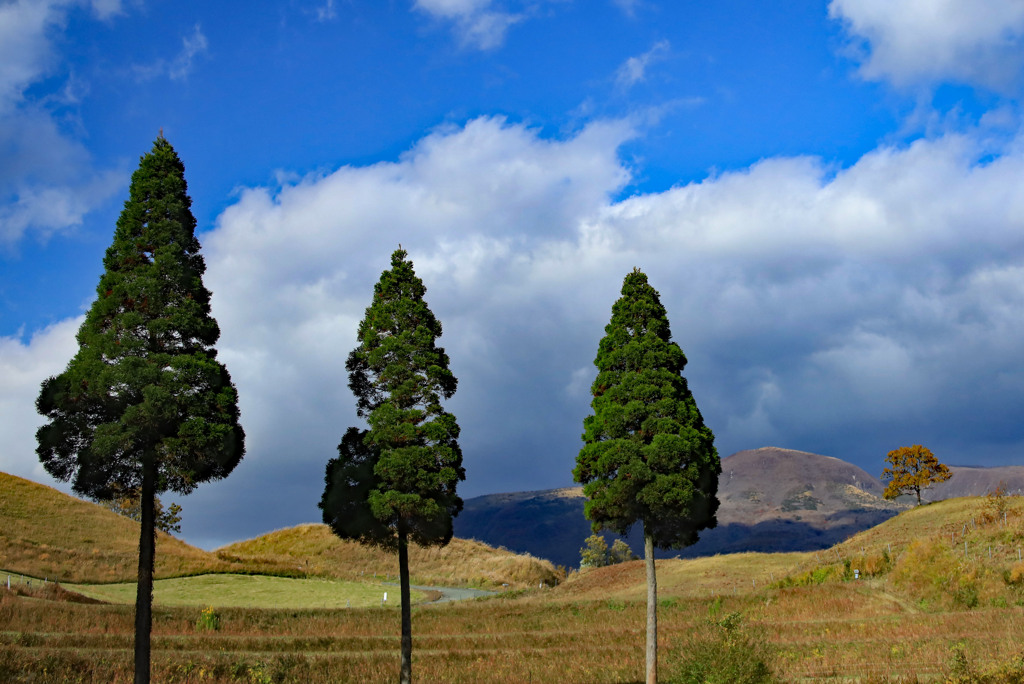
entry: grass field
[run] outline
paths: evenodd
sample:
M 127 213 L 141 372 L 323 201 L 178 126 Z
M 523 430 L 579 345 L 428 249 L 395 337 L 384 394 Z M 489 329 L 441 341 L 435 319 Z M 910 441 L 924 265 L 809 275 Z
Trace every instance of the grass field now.
M 318 578 L 301 579 L 258 575 L 211 574 L 154 581 L 154 606 L 199 606 L 304 609 L 311 608 L 338 608 L 379 606 L 385 593 L 389 596 L 385 606 L 396 608 L 399 604 L 398 586 Z M 136 586 L 133 582 L 101 585 L 64 584 L 64 588 L 92 598 L 111 603 L 134 604 L 136 597 Z M 412 590 L 413 603 L 421 602 L 426 595 L 422 592 Z
M 687 597 L 678 585 L 664 586 L 660 614 L 660 639 L 665 682 L 693 635 L 711 632 L 724 617 L 738 614 L 747 630 L 772 649 L 774 670 L 784 681 L 944 681 L 956 671 L 958 657 L 977 673 L 1011 666 L 1024 644 L 1024 613 L 1016 606 L 952 610 L 924 609 L 888 591 L 880 579 L 754 590 L 712 598 Z M 414 673 L 420 682 L 633 682 L 642 679 L 644 601 L 573 596 L 555 588 L 457 604 L 425 605 L 414 609 Z M 154 617 L 154 682 L 392 682 L 397 674 L 398 611 L 376 608 L 285 610 L 241 608 L 218 609 L 219 630 L 198 629 L 199 608 L 161 607 Z M 39 681 L 40 672 L 53 677 L 41 681 L 126 682 L 131 680 L 132 609 L 117 605 L 83 605 L 0 594 L 0 681 Z M 684 566 L 692 561 L 666 561 Z
M 914 509 L 825 551 L 789 554 L 743 554 L 658 562 L 662 681 L 670 681 L 680 663 L 710 643 L 714 652 L 764 651 L 780 682 L 942 682 L 1004 684 L 1024 682 L 1024 499 L 955 499 Z M 388 567 L 388 560 L 329 545 L 322 526 L 299 526 L 224 549 L 209 562 L 245 567 L 308 567 L 305 579 L 213 576 L 161 581 L 153 625 L 153 677 L 157 682 L 393 682 L 398 672 L 399 611 L 379 606 L 381 584 L 359 567 Z M 423 682 L 601 682 L 625 684 L 643 679 L 644 564 L 633 562 L 571 575 L 557 587 L 520 589 L 487 599 L 413 607 L 414 677 Z M 0 591 L 0 682 L 130 682 L 134 611 L 129 604 L 80 604 L 51 584 Z M 487 582 L 483 568 L 516 568 L 515 561 L 501 560 L 502 551 L 467 542 L 448 550 L 422 549 L 418 561 L 433 575 L 455 577 L 469 584 Z M 371 591 L 369 604 L 317 604 L 340 596 L 356 583 Z M 41 568 L 41 539 L 31 555 L 0 556 L 0 566 L 8 566 L 8 558 L 28 559 Z M 125 590 L 110 586 L 82 588 L 83 592 Z M 205 619 L 202 606 L 215 606 Z

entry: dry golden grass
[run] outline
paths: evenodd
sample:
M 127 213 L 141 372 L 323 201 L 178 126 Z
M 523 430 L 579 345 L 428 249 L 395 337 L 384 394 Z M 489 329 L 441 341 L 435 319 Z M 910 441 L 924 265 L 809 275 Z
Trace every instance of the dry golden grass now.
M 1000 515 L 993 515 L 997 507 L 989 497 L 967 497 L 938 502 L 909 510 L 874 528 L 859 533 L 833 548 L 807 555 L 786 579 L 794 584 L 846 581 L 853 579 L 853 570 L 859 570 L 862 578 L 883 578 L 885 591 L 904 600 L 915 602 L 923 609 L 956 609 L 995 606 L 1024 605 L 1024 586 L 1017 571 L 1024 548 L 1024 497 L 1006 497 L 999 503 Z
M 991 503 L 981 498 L 952 500 L 911 510 L 830 550 L 798 554 L 741 554 L 689 560 L 659 560 L 659 631 L 664 679 L 668 679 L 690 635 L 711 632 L 726 615 L 739 614 L 748 631 L 774 651 L 773 667 L 783 681 L 862 682 L 952 681 L 957 672 L 993 673 L 1001 666 L 1005 676 L 956 680 L 1001 682 L 1024 681 L 1024 601 L 1024 573 L 1015 551 L 1024 541 L 1024 501 L 1007 500 L 1005 524 L 990 513 Z M 641 561 L 575 574 L 558 588 L 512 591 L 493 599 L 414 607 L 414 672 L 419 681 L 472 682 L 635 682 L 643 678 L 644 575 Z M 164 682 L 393 682 L 398 669 L 398 611 L 376 608 L 320 610 L 219 609 L 220 630 L 197 632 L 198 609 L 162 607 L 154 615 L 154 680 Z M 132 610 L 127 606 L 73 604 L 42 593 L 29 597 L 0 592 L 0 681 L 131 682 Z M 392 555 L 367 555 L 362 548 L 335 540 L 323 526 L 308 524 L 221 549 L 215 562 L 249 567 L 255 563 L 350 579 L 357 573 L 396 572 Z M 450 549 L 418 549 L 412 558 L 413 573 L 421 583 L 450 583 L 445 578 L 486 578 L 488 561 L 513 576 L 514 566 L 500 566 L 502 552 L 471 542 L 454 542 Z M 0 515 L 11 509 L 5 480 Z M 865 570 L 866 579 L 852 580 L 852 568 Z M 80 554 L 75 537 L 63 544 Z M 63 520 L 65 512 L 51 510 L 52 520 Z
M 139 528 L 137 523 L 93 503 L 66 495 L 50 487 L 0 472 L 0 568 L 40 577 L 57 578 L 62 581 L 102 583 L 132 581 L 137 575 Z M 171 577 L 205 572 L 239 570 L 212 554 L 191 546 L 169 535 L 158 533 L 155 570 L 156 577 Z
M 302 572 L 311 575 L 344 579 L 377 578 L 383 575 L 393 578 L 399 573 L 396 554 L 338 538 L 324 524 L 306 524 L 277 531 L 218 549 L 216 555 L 226 561 L 242 563 L 267 562 L 287 567 L 301 568 Z M 542 583 L 553 585 L 559 578 L 553 565 L 548 561 L 491 547 L 481 542 L 455 538 L 445 547 L 411 547 L 410 552 L 410 572 L 414 584 L 439 585 L 456 585 L 469 584 L 484 587 L 494 587 L 507 584 L 514 588 L 535 587 Z
M 721 555 L 692 559 L 665 559 L 656 561 L 659 598 L 693 598 L 743 594 L 765 587 L 789 574 L 808 558 L 809 553 L 749 553 Z M 569 598 L 594 597 L 600 596 L 625 600 L 646 600 L 646 579 L 643 560 L 639 560 L 602 568 L 573 573 L 564 584 L 559 587 L 555 595 Z
M 67 495 L 52 488 L 0 472 L 0 569 L 77 584 L 131 582 L 137 577 L 139 524 L 93 503 Z M 336 538 L 325 525 L 309 524 L 274 532 L 209 553 L 163 533 L 158 533 L 155 569 L 156 579 L 212 573 L 270 574 L 298 577 L 316 576 L 352 580 L 397 576 L 397 555 Z M 551 562 L 491 547 L 476 541 L 456 539 L 442 549 L 413 547 L 409 557 L 415 583 L 428 584 L 528 587 L 556 583 L 558 577 Z
M 922 612 L 888 596 L 879 580 L 752 591 L 712 598 L 679 598 L 660 608 L 659 625 L 663 678 L 667 681 L 689 635 L 713 630 L 715 621 L 737 612 L 747 629 L 774 652 L 774 670 L 786 681 L 945 681 L 954 647 L 960 649 L 978 671 L 989 670 L 1018 656 L 1024 643 L 1024 615 L 1016 608 Z M 644 601 L 588 598 L 552 600 L 555 590 L 539 590 L 484 600 L 414 608 L 414 674 L 418 680 L 463 683 L 515 682 L 622 683 L 642 681 Z M 197 631 L 198 609 L 160 608 L 154 618 L 154 680 L 164 682 L 380 682 L 393 681 L 398 669 L 398 613 L 388 609 L 289 610 L 219 609 L 220 630 Z M 127 606 L 75 605 L 0 594 L 0 681 L 39 681 L 40 672 L 67 674 L 72 682 L 131 682 L 132 612 Z

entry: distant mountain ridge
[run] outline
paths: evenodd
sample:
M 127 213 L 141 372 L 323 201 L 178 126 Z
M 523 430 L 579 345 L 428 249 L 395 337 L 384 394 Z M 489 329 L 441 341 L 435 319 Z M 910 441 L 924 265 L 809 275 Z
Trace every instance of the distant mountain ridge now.
M 907 502 L 882 499 L 884 484 L 876 477 L 854 465 L 837 458 L 777 447 L 741 451 L 723 459 L 718 495 L 720 500 L 717 528 L 703 532 L 698 543 L 680 552 L 663 554 L 692 557 L 748 551 L 771 552 L 825 549 L 857 532 L 879 524 L 910 506 Z M 455 535 L 531 554 L 568 567 L 578 565 L 580 548 L 591 533 L 589 522 L 583 516 L 584 498 L 580 487 L 487 495 L 466 500 L 463 512 L 455 519 Z M 992 468 L 951 467 L 955 477 L 929 491 L 929 500 L 986 494 L 1002 481 L 1009 492 L 1024 490 L 1024 465 Z M 643 548 L 640 529 L 633 529 L 627 540 L 636 552 Z

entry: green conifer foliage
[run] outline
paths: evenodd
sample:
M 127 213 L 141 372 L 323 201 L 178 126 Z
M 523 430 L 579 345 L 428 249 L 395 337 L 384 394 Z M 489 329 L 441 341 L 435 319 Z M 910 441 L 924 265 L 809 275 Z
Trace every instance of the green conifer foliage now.
M 172 146 L 160 135 L 131 178 L 130 195 L 117 222 L 113 242 L 107 250 L 96 299 L 78 333 L 79 350 L 62 374 L 44 380 L 36 408 L 49 420 L 37 431 L 38 456 L 49 474 L 72 483 L 74 491 L 97 500 L 111 499 L 125 491 L 140 491 L 141 517 L 139 588 L 136 616 L 136 682 L 148 682 L 154 535 L 154 496 L 168 490 L 187 495 L 200 483 L 226 477 L 244 455 L 244 433 L 240 425 L 236 390 L 225 367 L 215 357 L 219 328 L 210 313 L 210 294 L 201 281 L 206 267 L 199 250 L 183 166 Z
M 446 545 L 453 535 L 453 520 L 464 504 L 456 492 L 457 483 L 465 478 L 458 438 L 460 431 L 455 416 L 444 410 L 441 402 L 455 394 L 457 384 L 444 349 L 435 345 L 443 329 L 423 299 L 426 290 L 403 249 L 393 252 L 390 270 L 384 270 L 374 290 L 374 297 L 358 329 L 359 344 L 348 357 L 349 385 L 357 400 L 357 414 L 368 422 L 368 430 L 348 429 L 339 447 L 339 457 L 328 462 L 323 496 L 320 503 L 325 521 L 338 536 L 398 551 L 402 606 L 402 682 L 411 681 L 411 626 L 407 551 L 409 541 L 422 545 Z
M 643 525 L 648 573 L 648 682 L 656 680 L 656 579 L 654 575 L 654 548 L 681 548 L 697 542 L 699 531 L 716 526 L 718 476 L 722 470 L 711 430 L 705 425 L 682 373 L 687 360 L 681 348 L 672 341 L 669 323 L 658 294 L 641 271 L 634 269 L 624 280 L 620 298 L 615 303 L 595 360 L 599 372 L 592 386 L 592 414 L 584 420 L 584 446 L 579 453 L 573 478 L 584 486 L 585 513 L 595 531 L 607 529 L 623 535 L 637 522 Z

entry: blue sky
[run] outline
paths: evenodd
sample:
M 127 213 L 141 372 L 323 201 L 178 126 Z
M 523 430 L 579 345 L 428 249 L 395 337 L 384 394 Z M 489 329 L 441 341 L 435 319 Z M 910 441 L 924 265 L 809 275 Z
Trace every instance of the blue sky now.
M 355 414 L 343 366 L 374 283 L 401 242 L 424 281 L 460 386 L 449 406 L 460 420 L 467 473 L 462 496 L 570 485 L 598 342 L 625 274 L 638 265 L 661 292 L 676 338 L 690 358 L 686 375 L 722 455 L 771 444 L 841 457 L 877 474 L 888 449 L 922 442 L 947 464 L 1018 464 L 1024 454 L 1024 263 L 1024 141 L 1020 103 L 1024 54 L 1024 6 L 1012 0 L 889 0 L 662 2 L 655 0 L 294 0 L 274 3 L 143 0 L 0 0 L 0 469 L 53 485 L 34 457 L 35 397 L 43 377 L 60 371 L 75 351 L 74 334 L 92 297 L 132 170 L 162 129 L 185 163 L 222 337 L 218 347 L 239 388 L 249 453 L 233 475 L 184 499 L 184 538 L 207 547 L 317 518 L 324 466 Z

